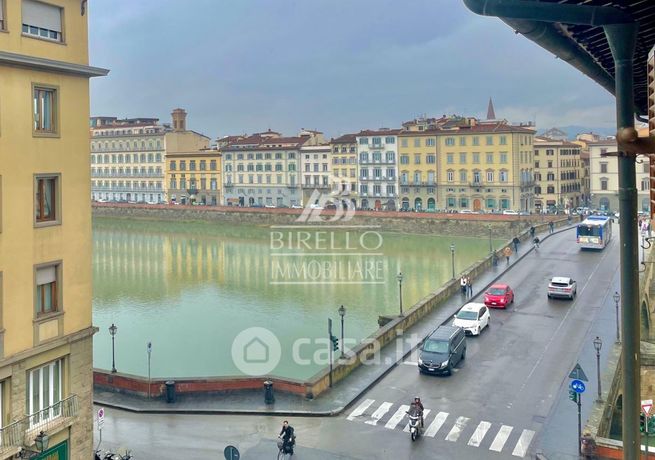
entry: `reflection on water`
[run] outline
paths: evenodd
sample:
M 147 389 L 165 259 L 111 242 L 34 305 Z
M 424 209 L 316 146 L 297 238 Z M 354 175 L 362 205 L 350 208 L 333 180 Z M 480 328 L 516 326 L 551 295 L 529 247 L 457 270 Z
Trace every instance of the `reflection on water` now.
M 398 313 L 398 272 L 403 271 L 403 303 L 406 308 L 451 278 L 451 241 L 456 247 L 456 270 L 462 269 L 488 253 L 489 240 L 383 233 L 380 248 L 370 252 L 344 250 L 345 233 L 336 234 L 333 247 L 310 250 L 303 246 L 287 252 L 272 243 L 270 229 L 265 227 L 224 225 L 204 222 L 190 223 L 120 220 L 96 218 L 94 222 L 94 324 L 101 329 L 94 339 L 94 367 L 111 369 L 111 341 L 107 328 L 114 322 L 118 327 L 116 338 L 116 366 L 119 372 L 147 375 L 146 343 L 152 341 L 152 377 L 199 377 L 219 375 L 242 375 L 232 360 L 232 343 L 238 332 L 251 327 L 263 327 L 272 331 L 280 342 L 282 353 L 280 361 L 271 374 L 302 379 L 310 377 L 323 366 L 314 361 L 324 355 L 328 316 L 334 320 L 334 334 L 340 336 L 338 306 L 346 306 L 345 327 L 346 343 L 356 343 L 376 330 L 378 315 Z M 339 284 L 294 277 L 293 284 L 275 282 L 276 265 L 282 259 L 285 263 L 341 266 L 375 262 L 376 283 Z M 297 364 L 298 358 L 313 361 L 308 364 Z

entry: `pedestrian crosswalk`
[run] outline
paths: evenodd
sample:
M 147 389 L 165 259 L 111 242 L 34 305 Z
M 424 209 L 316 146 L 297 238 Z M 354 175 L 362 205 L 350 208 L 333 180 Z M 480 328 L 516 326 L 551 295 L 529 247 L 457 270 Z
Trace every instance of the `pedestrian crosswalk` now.
M 429 438 L 442 439 L 447 442 L 456 443 L 460 441 L 473 448 L 486 448 L 491 451 L 500 453 L 504 452 L 522 458 L 526 455 L 535 434 L 532 430 L 524 429 L 520 431 L 511 426 L 502 424 L 496 424 L 486 421 L 473 422 L 471 418 L 463 416 L 454 416 L 444 411 L 432 411 L 426 408 L 424 412 L 424 436 Z M 383 427 L 390 430 L 400 429 L 404 432 L 409 432 L 407 413 L 409 405 L 400 405 L 393 411 L 394 404 L 386 401 L 378 404 L 372 399 L 365 399 L 346 416 L 347 421 L 362 422 L 369 425 Z

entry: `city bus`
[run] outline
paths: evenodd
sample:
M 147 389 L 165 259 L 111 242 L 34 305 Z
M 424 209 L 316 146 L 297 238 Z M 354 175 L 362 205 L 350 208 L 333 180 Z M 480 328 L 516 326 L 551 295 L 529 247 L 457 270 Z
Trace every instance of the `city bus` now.
M 592 215 L 579 224 L 578 224 L 576 232 L 577 238 L 577 242 L 581 249 L 604 249 L 610 242 L 612 234 L 612 220 L 609 216 Z

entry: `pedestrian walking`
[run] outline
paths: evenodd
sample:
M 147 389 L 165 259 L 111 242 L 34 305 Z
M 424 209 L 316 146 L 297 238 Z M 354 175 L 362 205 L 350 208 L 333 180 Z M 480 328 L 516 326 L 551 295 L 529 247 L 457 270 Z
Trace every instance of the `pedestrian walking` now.
M 597 458 L 596 455 L 597 449 L 597 445 L 594 439 L 589 431 L 585 431 L 581 439 L 581 453 L 584 459 L 593 459 Z
M 472 282 L 470 276 L 468 276 L 467 279 L 467 295 L 470 299 L 471 298 L 473 297 L 473 293 Z
M 512 251 L 511 247 L 507 246 L 504 250 L 503 253 L 506 258 L 506 262 L 508 266 L 509 265 L 510 259 L 511 254 L 512 256 Z
M 466 276 L 462 275 L 462 276 L 460 279 L 460 283 L 461 291 L 462 295 L 466 296 L 467 292 L 467 281 Z
M 514 246 L 514 251 L 518 253 L 518 248 L 520 241 L 518 238 L 518 237 L 515 236 L 512 241 Z
M 554 224 L 551 220 L 549 223 L 549 230 L 551 234 L 554 232 Z
M 494 267 L 498 265 L 499 257 L 499 256 L 498 252 L 494 252 L 492 256 L 492 264 Z
M 535 227 L 533 226 L 531 226 L 529 232 L 530 230 L 530 234 L 532 238 L 534 238 L 535 232 Z

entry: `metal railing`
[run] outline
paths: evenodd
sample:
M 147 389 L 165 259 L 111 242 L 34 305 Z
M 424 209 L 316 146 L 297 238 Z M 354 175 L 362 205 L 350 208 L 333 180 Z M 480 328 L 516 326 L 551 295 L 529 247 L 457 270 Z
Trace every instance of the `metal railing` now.
M 0 450 L 12 447 L 18 447 L 23 446 L 25 431 L 25 426 L 24 421 L 20 420 L 0 429 Z
M 51 426 L 61 418 L 68 418 L 76 416 L 79 410 L 78 396 L 75 394 L 37 412 L 26 416 L 22 421 L 26 430 L 38 430 L 48 432 Z

